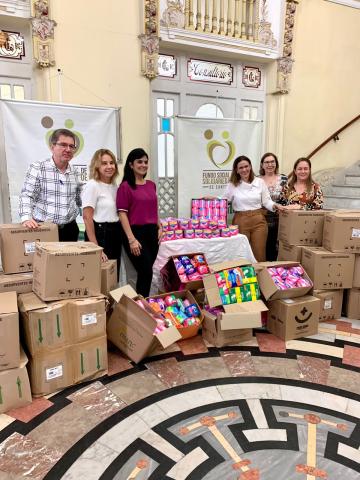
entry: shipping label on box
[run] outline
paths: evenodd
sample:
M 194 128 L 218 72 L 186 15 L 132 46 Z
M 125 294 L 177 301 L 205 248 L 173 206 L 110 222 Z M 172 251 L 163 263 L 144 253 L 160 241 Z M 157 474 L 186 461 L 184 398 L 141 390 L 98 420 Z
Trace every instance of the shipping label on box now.
M 290 261 L 302 263 L 301 262 L 302 251 L 303 247 L 298 245 L 290 245 L 285 243 L 281 241 L 279 241 L 279 247 L 277 260 L 280 261 Z
M 20 360 L 18 367 L 0 371 L 0 390 L 1 394 L 0 413 L 4 413 L 10 410 L 15 409 L 29 405 L 32 401 L 29 378 L 26 366 L 28 360 L 24 352 L 21 349 Z
M 297 210 L 287 210 L 279 212 L 279 229 L 278 238 L 283 242 L 290 245 L 299 245 L 322 246 L 322 241 L 323 233 L 324 219 L 326 212 L 322 210 L 311 211 Z
M 320 300 L 312 296 L 305 296 L 296 298 L 275 300 L 268 303 L 269 309 L 267 327 L 269 331 L 278 337 L 284 340 L 288 340 L 295 339 L 317 334 L 318 330 L 320 307 Z
M 17 301 L 17 296 L 16 292 L 6 292 L 0 294 L 0 370 L 3 370 L 11 368 L 18 367 L 20 363 L 20 350 L 19 327 L 19 319 Z
M 360 321 L 360 289 L 358 288 L 353 288 L 346 291 L 346 299 L 344 303 L 345 305 L 345 313 L 348 318 L 353 319 L 359 319 Z
M 167 328 L 155 336 L 154 333 L 157 323 L 152 313 L 151 309 L 142 298 L 144 309 L 134 301 L 139 298 L 138 294 L 128 285 L 111 292 L 112 297 L 116 303 L 111 316 L 107 325 L 107 331 L 108 339 L 121 350 L 133 361 L 136 363 L 140 362 L 150 351 L 159 346 L 165 348 L 182 338 L 175 326 Z
M 45 243 L 36 243 L 36 252 L 34 256 L 34 267 L 33 290 L 43 301 L 60 300 L 70 298 L 78 298 L 96 296 L 101 294 L 101 254 L 102 248 L 90 242 L 57 242 Z
M 321 302 L 320 306 L 319 321 L 334 320 L 341 318 L 341 314 L 343 299 L 343 294 L 344 290 L 340 289 L 340 290 L 313 290 L 313 296 L 319 298 Z
M 28 273 L 6 274 L 0 273 L 0 292 L 7 292 L 14 291 L 19 294 L 22 293 L 27 293 L 32 291 L 33 277 L 32 271 Z
M 328 214 L 325 219 L 324 223 L 323 240 L 323 246 L 327 249 L 333 252 L 360 253 L 360 212 L 342 211 L 339 210 Z
M 29 272 L 33 270 L 33 258 L 35 250 L 35 242 L 54 242 L 58 241 L 58 229 L 57 225 L 50 223 L 42 223 L 35 229 L 30 229 L 25 227 L 21 224 L 4 224 L 0 225 L 0 246 L 3 270 L 5 274 L 14 273 Z
M 106 330 L 105 298 L 102 296 L 85 299 L 60 301 L 45 303 L 33 293 L 19 295 L 19 305 L 21 312 L 21 319 L 26 345 L 32 356 L 42 352 L 55 349 L 92 338 L 104 335 Z
M 115 290 L 118 284 L 117 273 L 117 260 L 110 260 L 101 263 L 101 294 L 108 296 L 111 290 Z
M 345 253 L 337 253 L 331 252 L 322 247 L 303 247 L 302 264 L 313 283 L 314 289 L 328 289 L 330 290 L 338 288 L 351 288 L 353 283 L 354 263 L 355 259 L 353 254 Z

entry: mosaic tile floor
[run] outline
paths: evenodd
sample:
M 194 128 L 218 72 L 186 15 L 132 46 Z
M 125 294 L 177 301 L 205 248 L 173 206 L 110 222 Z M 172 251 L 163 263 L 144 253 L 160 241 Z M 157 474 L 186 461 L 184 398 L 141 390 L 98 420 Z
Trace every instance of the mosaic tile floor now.
M 186 480 L 272 480 L 359 479 L 360 472 L 360 322 L 343 319 L 321 324 L 319 334 L 303 340 L 284 342 L 263 331 L 255 331 L 252 339 L 242 344 L 217 349 L 208 345 L 199 337 L 180 342 L 165 352 L 155 352 L 141 364 L 134 365 L 114 348 L 109 353 L 109 375 L 90 383 L 76 386 L 46 398 L 36 399 L 30 406 L 0 415 L 0 480 L 47 479 Z

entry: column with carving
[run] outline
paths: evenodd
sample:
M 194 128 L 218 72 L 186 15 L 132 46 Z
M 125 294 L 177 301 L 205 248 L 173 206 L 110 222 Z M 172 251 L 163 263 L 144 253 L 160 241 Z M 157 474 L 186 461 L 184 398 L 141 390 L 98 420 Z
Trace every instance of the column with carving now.
M 211 0 L 205 0 L 205 8 L 204 25 L 204 30 L 205 32 L 209 32 L 211 31 L 210 26 L 210 19 L 209 10 L 210 12 L 209 1 Z
M 234 21 L 234 28 L 233 37 L 238 38 L 240 37 L 240 4 L 241 0 L 235 0 L 235 4 Z
M 288 93 L 290 88 L 290 78 L 293 64 L 292 51 L 293 33 L 295 22 L 295 17 L 297 5 L 299 2 L 295 0 L 287 0 L 286 4 L 285 25 L 283 47 L 283 53 L 282 57 L 278 59 L 277 74 L 277 93 Z
M 225 35 L 225 27 L 224 8 L 224 0 L 220 0 L 220 11 L 219 30 L 219 34 L 221 35 Z
M 227 20 L 226 25 L 227 23 L 226 34 L 227 36 L 231 36 L 232 34 L 232 0 L 228 0 L 227 15 Z
M 249 17 L 248 30 L 248 34 L 249 40 L 254 41 L 254 9 L 255 5 L 254 4 L 254 0 L 249 0 Z
M 211 32 L 213 33 L 217 33 L 217 4 L 218 0 L 213 0 L 212 18 L 212 28 Z
M 158 0 L 144 0 L 144 33 L 139 36 L 141 43 L 142 65 L 141 69 L 144 76 L 150 79 L 155 78 L 158 73 L 159 36 L 159 7 Z
M 188 29 L 191 30 L 195 30 L 194 21 L 194 13 L 193 0 L 189 0 L 189 18 Z
M 54 52 L 54 27 L 56 26 L 56 22 L 49 17 L 49 5 L 47 0 L 32 0 L 31 7 L 32 21 L 31 19 L 33 46 L 33 56 L 39 67 L 44 68 L 55 65 Z
M 197 0 L 197 5 L 196 22 L 196 30 L 198 31 L 202 31 L 202 9 L 201 0 Z
M 241 25 L 241 37 L 242 39 L 246 39 L 247 24 L 246 21 L 247 21 L 246 16 L 247 4 L 247 0 L 242 0 L 242 9 L 241 20 L 242 18 Z

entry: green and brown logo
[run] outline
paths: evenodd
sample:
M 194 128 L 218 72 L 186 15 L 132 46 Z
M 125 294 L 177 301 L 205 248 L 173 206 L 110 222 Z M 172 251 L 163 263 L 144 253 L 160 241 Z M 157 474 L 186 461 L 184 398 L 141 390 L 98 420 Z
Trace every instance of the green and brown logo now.
M 66 119 L 64 123 L 65 128 L 69 129 L 73 132 L 77 139 L 76 145 L 77 143 L 78 147 L 74 155 L 74 157 L 78 155 L 82 150 L 84 146 L 84 137 L 80 132 L 73 130 L 74 125 L 74 121 L 71 119 Z M 50 147 L 49 139 L 52 134 L 56 129 L 62 127 L 53 128 L 54 124 L 54 120 L 49 116 L 44 116 L 41 120 L 41 124 L 47 131 L 45 137 L 46 145 Z
M 230 163 L 234 159 L 235 155 L 235 145 L 230 139 L 230 133 L 226 130 L 221 133 L 224 143 L 216 139 L 213 139 L 214 135 L 213 131 L 210 129 L 204 130 L 204 138 L 209 141 L 206 146 L 207 150 L 207 155 L 210 160 L 217 168 L 221 168 Z M 226 158 L 223 160 L 217 161 L 214 157 L 215 150 L 219 148 L 223 150 L 223 158 L 226 154 Z

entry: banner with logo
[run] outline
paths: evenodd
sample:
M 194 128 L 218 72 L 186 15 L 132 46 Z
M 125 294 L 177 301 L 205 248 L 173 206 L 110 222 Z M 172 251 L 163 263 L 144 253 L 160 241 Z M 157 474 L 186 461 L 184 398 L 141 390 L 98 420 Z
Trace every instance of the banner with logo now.
M 4 136 L 7 177 L 1 179 L 2 189 L 7 189 L 7 182 L 9 191 L 11 218 L 11 222 L 18 222 L 18 200 L 28 166 L 33 162 L 51 157 L 49 142 L 50 136 L 55 129 L 66 128 L 74 132 L 78 139 L 79 148 L 70 164 L 77 169 L 83 182 L 88 180 L 89 170 L 88 166 L 95 151 L 100 148 L 109 148 L 118 159 L 120 153 L 119 136 L 119 110 L 114 108 L 107 108 L 67 105 L 62 105 L 51 103 L 6 100 L 0 102 Z M 4 205 L 5 209 L 9 209 L 9 205 Z M 0 152 L 2 158 L 4 152 Z
M 191 199 L 206 196 L 222 196 L 229 179 L 234 159 L 240 155 L 247 155 L 252 162 L 254 172 L 258 172 L 262 147 L 262 122 L 233 119 L 205 119 L 178 117 L 177 121 L 178 143 L 178 216 L 189 216 L 190 203 Z

